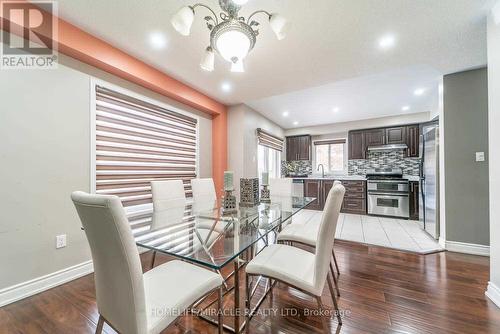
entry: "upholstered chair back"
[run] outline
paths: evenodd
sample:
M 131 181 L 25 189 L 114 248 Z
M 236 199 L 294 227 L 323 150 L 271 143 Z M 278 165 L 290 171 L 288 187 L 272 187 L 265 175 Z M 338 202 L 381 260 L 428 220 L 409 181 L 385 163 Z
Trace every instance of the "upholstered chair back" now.
M 185 206 L 186 202 L 185 192 L 184 185 L 182 180 L 169 180 L 165 181 L 152 181 L 151 184 L 153 205 L 154 211 L 161 211 L 174 208 Z
M 147 324 L 143 275 L 138 251 L 133 238 L 130 226 L 119 198 L 115 196 L 103 195 L 93 195 L 82 192 L 74 192 L 71 196 L 81 221 L 90 246 L 94 268 L 95 282 L 98 311 L 113 327 L 121 333 L 140 334 L 147 333 Z
M 336 184 L 331 189 L 326 200 L 318 232 L 318 237 L 315 252 L 315 267 L 314 286 L 322 288 L 324 285 L 328 272 L 332 254 L 332 250 L 334 242 L 336 228 L 339 215 L 345 192 L 344 186 L 340 184 Z
M 270 195 L 274 197 L 274 196 L 283 197 L 291 197 L 292 195 L 292 179 L 290 178 L 277 178 L 273 179 L 269 179 L 269 185 Z
M 201 179 L 195 179 L 191 180 L 192 191 L 193 195 L 193 201 L 203 203 L 214 203 L 217 199 L 214 183 L 212 178 L 203 178 Z

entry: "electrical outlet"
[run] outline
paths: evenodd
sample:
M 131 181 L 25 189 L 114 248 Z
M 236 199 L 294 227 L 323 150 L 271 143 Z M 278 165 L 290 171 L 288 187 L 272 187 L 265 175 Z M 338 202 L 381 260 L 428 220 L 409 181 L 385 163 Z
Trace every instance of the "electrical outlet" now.
M 485 161 L 485 153 L 483 152 L 476 152 L 476 162 L 481 162 Z
M 67 238 L 66 234 L 62 234 L 64 235 L 60 235 L 56 236 L 56 249 L 62 248 L 66 247 L 67 243 Z

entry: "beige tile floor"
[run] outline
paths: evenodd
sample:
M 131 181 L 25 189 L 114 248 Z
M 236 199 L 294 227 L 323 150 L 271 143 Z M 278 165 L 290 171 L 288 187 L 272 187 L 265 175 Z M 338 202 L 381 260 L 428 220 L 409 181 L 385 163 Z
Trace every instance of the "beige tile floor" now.
M 336 239 L 340 239 L 386 247 L 425 254 L 444 250 L 436 241 L 419 228 L 419 222 L 409 220 L 370 216 L 342 213 L 339 217 L 336 233 Z M 312 220 L 317 220 L 321 219 L 322 212 L 310 210 L 303 210 L 293 217 L 293 223 L 307 223 Z

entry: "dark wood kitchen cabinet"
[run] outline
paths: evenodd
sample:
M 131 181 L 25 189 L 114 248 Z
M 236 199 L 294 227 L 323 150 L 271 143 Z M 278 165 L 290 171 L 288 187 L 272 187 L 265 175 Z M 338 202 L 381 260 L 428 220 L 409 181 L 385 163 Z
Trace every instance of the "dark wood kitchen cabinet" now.
M 419 182 L 410 181 L 409 203 L 409 219 L 414 220 L 419 220 Z
M 366 147 L 373 146 L 377 146 L 384 145 L 385 143 L 385 136 L 386 132 L 385 129 L 374 129 L 372 130 L 366 130 L 364 131 L 365 141 L 365 145 Z
M 385 129 L 386 135 L 386 141 L 385 143 L 389 145 L 394 144 L 405 144 L 407 140 L 407 136 L 406 133 L 407 127 L 405 126 L 400 126 L 396 127 L 393 127 Z
M 344 196 L 344 200 L 342 205 L 341 212 L 349 213 L 367 215 L 366 189 L 366 181 L 342 181 L 342 183 L 347 191 Z
M 322 208 L 321 202 L 322 198 L 322 184 L 321 180 L 305 180 L 304 183 L 304 195 L 307 197 L 313 197 L 317 199 L 312 203 L 307 206 L 307 209 L 316 210 L 321 210 Z
M 363 131 L 351 131 L 348 135 L 349 144 L 348 147 L 348 160 L 355 159 L 365 159 L 366 157 L 365 135 Z
M 360 214 L 366 214 L 366 181 L 341 181 L 346 189 L 346 192 L 344 196 L 344 200 L 341 208 L 341 212 Z M 318 198 L 318 199 L 308 206 L 307 209 L 316 210 L 323 210 L 328 194 L 333 186 L 334 180 L 306 180 L 304 184 L 304 190 L 305 196 Z
M 287 161 L 291 161 L 310 160 L 311 158 L 311 136 L 307 135 L 303 135 L 299 136 L 286 137 L 286 155 Z
M 392 127 L 371 129 L 349 131 L 348 137 L 349 141 L 348 150 L 348 159 L 367 159 L 367 148 L 371 146 L 389 145 L 396 144 L 406 144 L 408 147 L 405 152 L 408 157 L 419 157 L 419 145 L 420 137 L 419 124 L 411 124 L 413 125 L 396 126 Z
M 407 156 L 410 157 L 419 157 L 420 132 L 420 126 L 418 125 L 411 125 L 407 127 L 407 137 L 406 142 L 408 147 L 407 152 Z

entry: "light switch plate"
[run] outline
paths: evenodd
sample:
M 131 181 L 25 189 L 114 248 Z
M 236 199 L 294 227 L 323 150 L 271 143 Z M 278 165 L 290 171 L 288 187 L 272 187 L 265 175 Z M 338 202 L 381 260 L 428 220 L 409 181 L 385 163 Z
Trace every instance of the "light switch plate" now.
M 485 161 L 485 153 L 483 152 L 476 152 L 476 162 L 481 162 Z
M 56 249 L 67 247 L 66 246 L 67 243 L 66 234 L 62 234 L 64 235 L 60 235 L 56 236 Z

